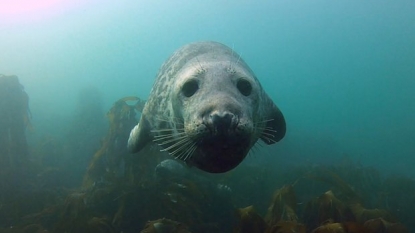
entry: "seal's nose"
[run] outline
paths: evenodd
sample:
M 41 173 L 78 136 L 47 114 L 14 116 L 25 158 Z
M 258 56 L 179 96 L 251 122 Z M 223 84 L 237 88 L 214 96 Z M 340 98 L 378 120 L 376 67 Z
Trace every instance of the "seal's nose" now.
M 237 124 L 237 118 L 233 113 L 226 111 L 214 111 L 209 114 L 207 118 L 205 118 L 205 124 L 211 129 L 216 132 L 222 133 L 226 132 L 231 129 L 235 128 Z
M 226 112 L 213 112 L 215 113 L 211 113 L 209 116 L 214 126 L 221 128 L 228 128 L 231 126 L 232 120 L 234 116 L 232 113 Z

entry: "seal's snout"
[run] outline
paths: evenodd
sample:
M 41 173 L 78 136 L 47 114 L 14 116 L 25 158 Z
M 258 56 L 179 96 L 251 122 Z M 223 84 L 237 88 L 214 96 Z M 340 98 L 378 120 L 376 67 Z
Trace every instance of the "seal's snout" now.
M 215 126 L 219 128 L 230 128 L 233 122 L 234 122 L 235 115 L 229 112 L 214 112 L 209 115 L 210 120 L 214 126 Z
M 213 111 L 205 116 L 204 119 L 204 124 L 210 129 L 214 132 L 221 133 L 225 133 L 229 131 L 230 130 L 234 130 L 236 127 L 238 123 L 238 117 L 234 114 L 228 111 Z

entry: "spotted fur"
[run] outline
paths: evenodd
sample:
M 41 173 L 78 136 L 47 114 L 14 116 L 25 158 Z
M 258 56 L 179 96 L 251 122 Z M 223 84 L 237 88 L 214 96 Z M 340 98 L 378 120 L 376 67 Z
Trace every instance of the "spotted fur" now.
M 259 138 L 268 144 L 273 144 L 284 137 L 286 129 L 284 117 L 280 111 L 264 91 L 255 75 L 241 57 L 225 45 L 215 42 L 197 42 L 183 46 L 178 50 L 162 65 L 145 106 L 139 123 L 131 132 L 128 144 L 129 151 L 138 152 L 147 144 L 152 141 L 161 141 L 160 147 L 175 157 L 208 172 L 224 172 L 231 169 L 241 162 L 251 148 Z M 226 141 L 230 139 L 229 145 L 223 145 L 223 147 L 238 145 L 234 151 L 246 146 L 234 154 L 227 148 L 222 151 L 220 142 L 215 142 L 216 132 L 218 125 L 207 123 L 209 116 L 219 111 L 229 114 L 233 117 L 231 121 L 235 124 L 235 129 L 228 129 L 218 137 Z M 197 79 L 200 90 L 194 97 L 182 97 L 181 89 L 189 79 Z M 238 88 L 235 83 L 242 78 L 248 80 L 249 85 L 252 85 L 252 94 L 245 96 L 238 92 Z M 233 164 L 222 168 L 220 163 L 229 163 Z M 213 138 L 209 145 L 206 144 L 207 138 Z M 238 141 L 244 142 L 248 145 L 239 145 Z M 221 162 L 222 157 L 230 157 L 225 160 Z M 213 147 L 220 151 L 211 151 Z

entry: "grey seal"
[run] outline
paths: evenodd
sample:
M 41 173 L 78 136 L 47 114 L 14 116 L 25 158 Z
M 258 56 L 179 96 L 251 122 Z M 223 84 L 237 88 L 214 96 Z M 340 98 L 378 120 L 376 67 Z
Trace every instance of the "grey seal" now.
M 160 146 L 162 151 L 166 151 L 172 156 L 183 161 L 189 165 L 211 173 L 221 173 L 231 170 L 241 163 L 255 143 L 260 139 L 267 144 L 272 144 L 278 142 L 284 137 L 286 130 L 286 123 L 283 115 L 279 109 L 264 91 L 255 75 L 241 57 L 228 47 L 218 42 L 207 41 L 187 44 L 176 51 L 162 66 L 159 71 L 147 102 L 144 107 L 139 123 L 132 129 L 128 142 L 128 148 L 132 153 L 136 153 L 149 143 L 154 142 Z

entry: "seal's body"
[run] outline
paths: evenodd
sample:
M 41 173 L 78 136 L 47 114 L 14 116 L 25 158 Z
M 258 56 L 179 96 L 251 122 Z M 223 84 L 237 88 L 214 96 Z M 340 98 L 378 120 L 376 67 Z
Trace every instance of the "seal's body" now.
M 286 127 L 283 115 L 264 91 L 254 74 L 243 60 L 229 48 L 222 44 L 215 42 L 198 42 L 183 46 L 177 51 L 164 63 L 159 72 L 149 98 L 143 110 L 139 124 L 132 130 L 128 142 L 128 148 L 133 152 L 138 152 L 149 142 L 154 141 L 165 151 L 176 158 L 205 171 L 213 173 L 226 172 L 237 166 L 243 160 L 257 140 L 261 139 L 267 144 L 272 144 L 282 139 L 285 135 Z

